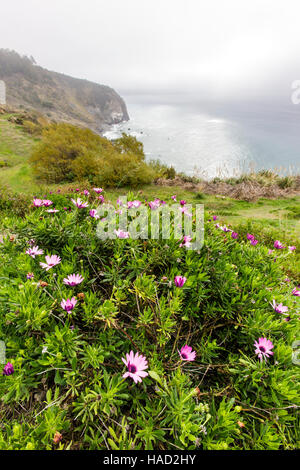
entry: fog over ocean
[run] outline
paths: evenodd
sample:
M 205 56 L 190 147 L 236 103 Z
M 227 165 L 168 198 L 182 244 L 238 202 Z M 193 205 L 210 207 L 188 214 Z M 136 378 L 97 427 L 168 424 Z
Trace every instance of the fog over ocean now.
M 189 97 L 185 102 L 184 96 L 175 98 L 157 95 L 150 96 L 138 95 L 123 96 L 127 105 L 130 121 L 114 125 L 104 135 L 110 139 L 117 138 L 124 132 L 137 137 L 143 143 L 147 159 L 157 159 L 189 175 L 204 175 L 208 177 L 233 175 L 249 168 L 262 169 L 281 168 L 282 173 L 296 173 L 300 168 L 300 105 L 275 106 L 264 104 L 224 104 L 198 103 Z

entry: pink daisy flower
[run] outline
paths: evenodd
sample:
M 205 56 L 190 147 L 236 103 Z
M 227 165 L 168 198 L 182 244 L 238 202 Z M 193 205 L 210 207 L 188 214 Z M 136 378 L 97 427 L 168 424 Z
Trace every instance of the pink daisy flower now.
M 175 201 L 176 202 L 177 201 L 176 196 L 177 195 L 173 195 L 172 197 L 171 195 L 171 199 Z
M 236 232 L 232 232 L 231 236 L 233 239 L 237 239 L 238 237 L 238 233 Z
M 289 251 L 293 251 L 296 250 L 296 246 L 288 246 Z
M 183 287 L 183 286 L 185 283 L 187 279 L 188 278 L 178 275 L 180 276 L 175 276 L 174 280 L 174 284 L 178 287 Z
M 104 189 L 102 188 L 93 188 L 93 192 L 94 190 L 97 194 L 101 194 L 99 193 L 103 192 Z
M 186 201 L 184 200 L 180 200 L 180 205 L 184 206 L 186 203 Z
M 79 274 L 70 274 L 72 275 L 68 275 L 66 279 L 65 277 L 63 280 L 64 284 L 71 286 L 75 286 L 83 282 L 84 278 Z
M 66 311 L 68 312 L 72 311 L 75 306 L 77 302 L 76 298 L 74 297 L 73 296 L 70 300 L 69 297 L 67 300 L 63 299 L 62 299 L 61 303 L 61 307 Z
M 196 357 L 196 352 L 192 350 L 192 347 L 186 345 L 182 347 L 180 351 L 178 351 L 182 360 L 185 361 L 194 361 Z
M 251 234 L 247 233 L 247 239 L 249 240 L 253 240 L 256 238 Z
M 215 221 L 219 218 L 215 215 L 213 217 L 214 222 Z
M 27 249 L 29 250 L 26 251 L 26 255 L 27 254 L 33 258 L 35 258 L 35 256 L 40 255 L 44 253 L 44 251 L 37 246 L 33 246 Z
M 183 241 L 184 242 L 180 243 L 179 247 L 190 247 L 191 245 L 190 241 L 191 243 L 192 237 L 188 235 L 183 237 Z
M 40 262 L 40 265 L 47 271 L 56 265 L 57 265 L 61 262 L 61 258 L 59 256 L 55 255 L 50 255 L 52 256 L 47 256 L 45 257 L 46 263 L 44 263 Z
M 122 358 L 123 363 L 125 364 L 128 370 L 124 375 L 123 373 L 123 378 L 131 377 L 134 381 L 135 383 L 142 382 L 142 378 L 145 378 L 149 374 L 144 370 L 148 368 L 148 363 L 145 357 L 136 352 L 135 356 L 132 350 L 130 353 L 126 355 L 126 359 Z
M 273 352 L 271 350 L 274 346 L 272 342 L 266 338 L 264 337 L 260 337 L 259 340 L 254 342 L 255 350 L 255 352 L 258 356 L 261 361 L 264 359 L 266 360 L 270 355 L 273 355 Z
M 299 290 L 296 288 L 295 287 L 292 291 L 292 295 L 296 296 L 300 296 L 300 290 Z
M 41 199 L 35 198 L 33 201 L 33 205 L 36 207 L 41 207 L 43 205 L 43 201 Z
M 140 202 L 142 201 L 136 200 L 132 201 L 128 201 L 127 208 L 128 206 L 128 209 L 132 208 L 136 208 L 140 207 L 142 203 Z
M 256 246 L 258 244 L 258 240 L 254 239 L 251 239 L 250 243 L 252 246 Z
M 100 218 L 100 216 L 98 214 L 97 210 L 93 209 L 89 212 L 90 217 L 95 218 L 96 220 Z
M 79 209 L 88 207 L 88 203 L 83 201 L 79 198 L 75 199 L 77 200 L 71 199 L 71 200 L 74 205 L 78 208 L 79 208 Z
M 284 313 L 288 311 L 288 307 L 283 305 L 282 303 L 276 304 L 276 302 L 274 298 L 273 301 L 271 304 L 273 308 L 275 311 L 275 312 L 283 314 Z
M 283 249 L 284 247 L 284 245 L 278 240 L 277 239 L 274 243 L 274 248 L 277 249 Z
M 157 200 L 153 201 L 150 201 L 148 204 L 151 210 L 155 210 L 159 208 L 160 204 L 160 200 L 155 199 Z
M 119 229 L 120 230 L 114 230 L 114 232 L 120 240 L 121 239 L 128 239 L 129 237 L 129 232 L 126 232 Z
M 14 373 L 14 369 L 12 364 L 9 361 L 4 367 L 2 374 L 8 376 Z
M 85 196 L 88 196 L 90 194 L 88 190 L 84 190 L 83 192 Z
M 51 200 L 45 199 L 41 202 L 44 204 L 41 204 L 45 207 L 48 207 L 52 205 L 53 203 Z

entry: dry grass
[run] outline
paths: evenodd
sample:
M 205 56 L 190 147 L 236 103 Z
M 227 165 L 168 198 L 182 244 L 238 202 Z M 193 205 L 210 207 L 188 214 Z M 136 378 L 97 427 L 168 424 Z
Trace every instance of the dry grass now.
M 267 178 L 263 178 L 261 173 L 245 175 L 238 178 L 223 180 L 217 178 L 211 181 L 188 181 L 184 178 L 177 176 L 173 179 L 166 179 L 160 178 L 155 184 L 162 186 L 178 186 L 186 190 L 190 190 L 200 192 L 207 194 L 224 196 L 240 200 L 251 201 L 255 201 L 261 198 L 267 198 L 274 199 L 300 195 L 300 176 L 284 177 L 274 176 Z

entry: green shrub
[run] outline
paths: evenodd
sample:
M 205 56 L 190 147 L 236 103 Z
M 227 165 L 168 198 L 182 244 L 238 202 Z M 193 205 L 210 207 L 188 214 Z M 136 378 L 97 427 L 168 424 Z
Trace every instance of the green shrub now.
M 107 187 L 120 187 L 129 185 L 135 187 L 141 184 L 149 184 L 155 179 L 155 173 L 153 169 L 136 155 L 128 153 L 129 154 L 120 154 L 115 152 L 111 154 L 109 159 L 102 160 L 102 166 L 100 169 L 99 173 L 94 176 L 93 181 L 95 184 L 103 185 Z
M 155 170 L 144 161 L 143 145 L 134 138 L 125 134 L 113 143 L 87 129 L 82 129 L 69 124 L 60 123 L 51 125 L 43 131 L 42 139 L 35 148 L 30 160 L 34 173 L 39 181 L 50 183 L 69 182 L 87 180 L 92 184 L 104 185 L 108 187 L 144 184 L 152 182 L 156 175 Z
M 14 194 L 7 188 L 0 188 L 0 212 L 6 212 L 9 214 L 13 213 L 18 216 L 24 216 L 29 210 L 32 199 L 30 196 L 20 193 Z
M 231 449 L 296 449 L 300 400 L 299 366 L 293 363 L 293 343 L 299 336 L 299 298 L 290 294 L 295 283 L 284 282 L 287 259 L 297 255 L 284 248 L 271 257 L 267 250 L 273 247 L 275 232 L 255 233 L 260 243 L 253 247 L 246 238 L 248 226 L 240 227 L 238 240 L 217 228 L 213 222 L 205 221 L 205 242 L 201 250 L 193 251 L 180 246 L 172 231 L 169 239 L 135 240 L 131 239 L 101 240 L 96 235 L 96 221 L 89 216 L 89 210 L 96 205 L 94 193 L 87 196 L 89 209 L 77 209 L 71 202 L 75 192 L 51 195 L 59 213 L 46 213 L 44 207 L 32 208 L 23 217 L 5 213 L 3 223 L 8 233 L 0 244 L 0 339 L 6 343 L 6 360 L 13 364 L 14 374 L 0 376 L 0 449 L 119 449 L 123 450 L 154 449 L 160 450 Z M 149 375 L 137 384 L 122 375 L 127 369 L 121 359 L 132 350 L 146 355 Z M 254 343 L 260 336 L 272 340 L 274 355 L 261 363 L 255 353 Z M 181 361 L 178 351 L 188 343 L 197 354 L 195 361 Z M 62 261 L 47 271 L 39 264 L 49 254 L 60 256 Z M 290 321 L 271 307 L 273 299 L 289 308 Z M 83 282 L 75 286 L 66 285 L 64 278 L 73 273 L 81 274 Z M 44 253 L 33 258 L 26 254 L 31 242 L 43 249 Z M 69 313 L 62 308 L 61 300 L 73 297 L 78 301 Z M 173 280 L 179 274 L 187 278 L 183 287 L 176 287 Z M 130 154 L 117 154 L 114 158 L 133 158 Z M 72 211 L 63 211 L 63 206 L 73 206 Z M 34 273 L 34 279 L 27 279 L 27 273 Z M 129 193 L 129 200 L 137 198 Z
M 292 187 L 294 183 L 294 179 L 291 177 L 287 176 L 280 178 L 277 182 L 278 186 L 282 189 L 284 189 Z
M 172 167 L 173 166 L 169 167 L 158 160 L 150 160 L 149 164 L 154 171 L 155 171 L 156 177 L 157 178 L 159 178 L 174 179 L 176 175 L 176 170 Z
M 30 162 L 37 178 L 41 181 L 49 183 L 58 183 L 64 181 L 73 181 L 76 175 L 74 171 L 74 164 L 77 158 L 83 163 L 86 156 L 88 160 L 106 155 L 113 149 L 112 144 L 106 139 L 99 136 L 88 129 L 84 129 L 65 123 L 52 124 L 43 131 L 42 138 L 30 158 Z M 80 174 L 82 170 L 79 164 L 75 170 Z
M 122 133 L 122 137 L 118 139 L 115 139 L 112 143 L 117 152 L 123 154 L 123 153 L 128 154 L 128 153 L 136 155 L 140 160 L 144 160 L 145 158 L 144 150 L 143 148 L 143 144 L 139 141 L 133 136 L 127 135 L 126 133 Z

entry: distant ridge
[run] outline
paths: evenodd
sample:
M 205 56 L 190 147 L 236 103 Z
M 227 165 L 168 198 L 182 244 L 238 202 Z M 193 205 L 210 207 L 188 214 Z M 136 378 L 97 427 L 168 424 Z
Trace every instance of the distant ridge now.
M 21 56 L 17 52 L 5 49 L 0 49 L 0 79 L 6 83 L 6 104 L 15 108 L 38 110 L 53 120 L 70 122 L 81 126 L 88 127 L 97 132 L 102 132 L 111 124 L 118 123 L 129 119 L 125 102 L 112 88 L 81 79 L 74 78 L 63 74 L 49 71 L 37 65 L 33 57 Z

